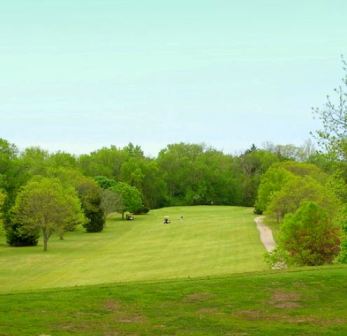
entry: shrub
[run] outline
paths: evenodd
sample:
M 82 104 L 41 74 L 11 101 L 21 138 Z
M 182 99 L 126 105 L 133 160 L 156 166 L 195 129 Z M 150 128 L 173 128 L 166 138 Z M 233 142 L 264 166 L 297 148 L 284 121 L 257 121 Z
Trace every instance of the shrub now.
M 14 222 L 9 219 L 7 219 L 5 224 L 6 238 L 7 243 L 11 246 L 17 246 L 15 247 L 24 246 L 35 246 L 38 244 L 38 240 L 40 235 L 40 233 L 38 229 L 32 232 L 23 232 L 22 228 L 23 224 L 19 222 Z
M 100 232 L 103 230 L 105 222 L 104 213 L 102 209 L 101 208 L 98 208 L 90 210 L 84 208 L 84 212 L 87 218 L 87 222 L 83 225 L 87 232 Z
M 134 212 L 135 216 L 136 215 L 146 214 L 151 210 L 147 207 L 144 206 L 140 208 L 135 211 Z
M 340 227 L 334 223 L 332 218 L 328 215 L 327 211 L 316 204 L 312 202 L 304 202 L 294 214 L 290 214 L 285 217 L 280 232 L 280 247 L 287 251 L 292 262 L 298 265 L 320 265 L 332 262 L 338 254 L 340 250 Z

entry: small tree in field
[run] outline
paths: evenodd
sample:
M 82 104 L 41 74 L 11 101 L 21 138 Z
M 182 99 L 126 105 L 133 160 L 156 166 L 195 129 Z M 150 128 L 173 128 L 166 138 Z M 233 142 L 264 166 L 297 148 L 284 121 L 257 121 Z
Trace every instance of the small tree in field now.
M 13 221 L 21 225 L 20 230 L 25 233 L 41 231 L 43 237 L 44 247 L 44 251 L 47 251 L 48 240 L 54 232 L 60 235 L 67 229 L 71 229 L 71 224 L 75 225 L 79 223 L 83 223 L 85 219 L 81 209 L 80 203 L 75 191 L 71 188 L 64 188 L 59 180 L 50 178 L 36 178 L 26 184 L 18 194 L 12 212 Z
M 338 254 L 340 250 L 340 227 L 334 224 L 333 220 L 329 217 L 327 212 L 315 203 L 311 202 L 307 202 L 302 204 L 300 208 L 293 214 L 287 215 L 284 220 L 280 232 L 280 244 L 283 249 L 288 252 L 290 260 L 295 264 L 302 265 L 320 265 L 332 262 Z
M 139 209 L 143 206 L 142 197 L 142 196 L 139 190 L 135 187 L 134 187 L 122 182 L 118 182 L 116 186 L 112 187 L 111 190 L 117 193 L 120 197 L 119 207 L 117 211 L 121 213 L 122 215 L 122 219 L 124 219 L 124 215 L 126 211 L 133 212 L 137 211 Z

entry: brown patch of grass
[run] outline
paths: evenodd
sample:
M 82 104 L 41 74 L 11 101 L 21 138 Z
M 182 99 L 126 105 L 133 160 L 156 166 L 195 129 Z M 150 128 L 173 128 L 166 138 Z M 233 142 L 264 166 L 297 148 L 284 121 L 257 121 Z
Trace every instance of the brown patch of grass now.
M 207 300 L 211 298 L 212 296 L 211 294 L 207 293 L 193 293 L 184 297 L 183 301 L 189 303 L 193 303 L 202 302 Z
M 346 320 L 342 319 L 328 319 L 320 318 L 312 316 L 291 316 L 283 314 L 273 314 L 258 310 L 244 310 L 235 313 L 234 315 L 238 317 L 246 320 L 255 321 L 257 320 L 281 322 L 295 324 L 309 324 L 322 326 L 341 325 L 346 323 Z
M 280 290 L 277 290 L 272 293 L 272 295 L 271 299 L 268 303 L 273 306 L 277 308 L 285 308 L 283 309 L 290 308 L 297 308 L 301 306 L 300 302 L 299 304 L 300 299 L 300 295 L 298 293 L 292 292 L 288 292 Z
M 244 310 L 242 311 L 237 312 L 234 314 L 238 317 L 241 317 L 242 319 L 251 320 L 264 320 L 264 313 L 260 311 L 256 310 Z
M 143 316 L 139 315 L 125 315 L 127 316 L 123 316 L 118 319 L 118 322 L 123 323 L 143 323 L 145 320 Z
M 108 311 L 112 312 L 119 311 L 121 307 L 120 303 L 117 301 L 112 299 L 108 299 L 108 300 L 104 302 L 104 306 Z

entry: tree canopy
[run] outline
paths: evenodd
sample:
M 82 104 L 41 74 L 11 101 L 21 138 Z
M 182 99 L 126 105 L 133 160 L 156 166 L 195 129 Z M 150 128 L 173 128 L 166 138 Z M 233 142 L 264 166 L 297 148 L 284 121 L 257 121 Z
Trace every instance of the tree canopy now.
M 75 225 L 82 224 L 85 220 L 78 197 L 72 188 L 64 188 L 58 179 L 37 177 L 28 182 L 17 195 L 15 203 L 12 209 L 12 214 L 13 222 L 20 225 L 18 230 L 25 235 L 33 232 L 37 234 L 41 231 L 44 244 L 44 251 L 47 251 L 47 245 L 49 239 L 53 233 L 58 233 L 60 236 L 64 231 L 69 230 Z

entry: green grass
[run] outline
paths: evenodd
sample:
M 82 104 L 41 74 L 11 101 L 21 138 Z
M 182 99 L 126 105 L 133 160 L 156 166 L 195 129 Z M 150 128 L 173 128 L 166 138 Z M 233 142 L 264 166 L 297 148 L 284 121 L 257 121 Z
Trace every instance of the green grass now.
M 71 288 L 49 289 L 23 293 L 0 294 L 0 336 L 52 335 L 57 336 L 80 335 L 86 336 L 161 335 L 207 336 L 248 335 L 312 335 L 337 336 L 347 335 L 347 267 L 323 267 L 296 271 L 238 274 L 222 277 L 150 282 L 144 283 L 137 282 Z
M 64 241 L 54 237 L 49 241 L 48 252 L 44 253 L 41 246 L 17 248 L 6 247 L 3 236 L 0 248 L 0 292 L 19 290 L 94 284 L 110 282 L 180 278 L 265 270 L 267 268 L 263 260 L 264 250 L 254 223 L 254 217 L 250 208 L 205 206 L 177 207 L 151 211 L 148 215 L 138 216 L 135 221 L 110 220 L 102 233 L 86 233 L 81 230 L 73 233 L 68 233 Z M 168 226 L 161 223 L 164 215 L 169 215 L 172 221 Z M 184 216 L 183 221 L 179 220 L 180 215 Z

